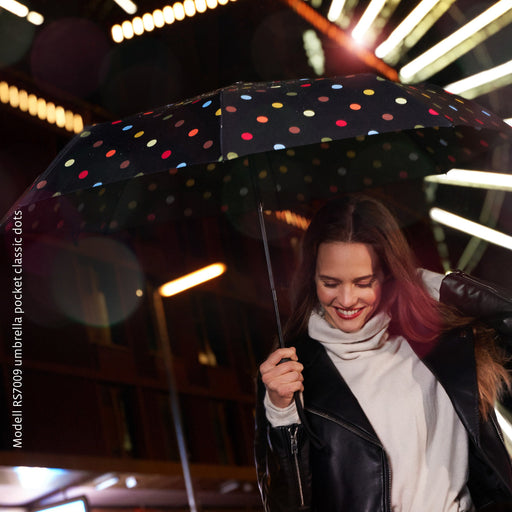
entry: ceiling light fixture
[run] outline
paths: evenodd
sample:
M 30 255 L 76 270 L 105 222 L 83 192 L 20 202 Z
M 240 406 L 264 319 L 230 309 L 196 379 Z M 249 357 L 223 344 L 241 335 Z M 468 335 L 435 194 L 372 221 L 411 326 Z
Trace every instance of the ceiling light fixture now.
M 444 89 L 451 93 L 460 95 L 468 99 L 473 99 L 481 95 L 486 94 L 494 90 L 512 83 L 512 60 L 487 70 L 478 73 L 448 85 Z
M 512 251 L 512 236 L 510 236 L 454 214 L 436 207 L 430 210 L 429 214 L 431 219 L 439 223 L 494 244 L 503 247 Z
M 476 188 L 512 191 L 512 174 L 508 174 L 459 169 L 452 169 L 445 174 L 425 176 L 424 180 L 428 182 Z
M 404 66 L 399 73 L 402 82 L 409 83 L 423 81 L 441 70 L 491 36 L 512 21 L 512 0 L 500 0 L 491 7 L 428 50 Z

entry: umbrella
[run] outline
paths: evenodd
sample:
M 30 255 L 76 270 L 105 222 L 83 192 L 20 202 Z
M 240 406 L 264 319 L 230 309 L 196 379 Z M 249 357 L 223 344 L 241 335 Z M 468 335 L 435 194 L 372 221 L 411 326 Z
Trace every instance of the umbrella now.
M 306 79 L 264 83 L 239 83 L 181 102 L 168 105 L 124 119 L 87 128 L 73 139 L 9 212 L 2 223 L 7 231 L 13 226 L 13 212 L 23 210 L 24 231 L 66 232 L 119 230 L 127 226 L 182 217 L 237 213 L 253 209 L 260 202 L 268 209 L 296 208 L 337 194 L 441 172 L 470 163 L 472 168 L 485 168 L 489 163 L 490 151 L 510 142 L 511 129 L 497 116 L 473 102 L 460 98 L 432 85 L 412 86 L 389 81 L 374 75 L 367 74 L 336 78 Z

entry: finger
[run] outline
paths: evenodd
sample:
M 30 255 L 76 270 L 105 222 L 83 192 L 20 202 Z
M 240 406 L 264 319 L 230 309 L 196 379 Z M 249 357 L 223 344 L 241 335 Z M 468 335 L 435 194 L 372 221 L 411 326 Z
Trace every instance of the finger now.
M 260 371 L 262 367 L 265 369 L 275 366 L 283 359 L 288 358 L 293 361 L 299 360 L 296 354 L 295 347 L 288 347 L 286 348 L 282 348 L 277 350 L 270 354 L 268 358 L 264 361 L 260 367 Z
M 289 361 L 276 366 L 264 363 L 260 366 L 260 372 L 262 376 L 270 376 L 267 378 L 277 378 L 280 376 L 290 372 L 294 372 L 301 373 L 304 368 L 300 362 L 296 361 Z

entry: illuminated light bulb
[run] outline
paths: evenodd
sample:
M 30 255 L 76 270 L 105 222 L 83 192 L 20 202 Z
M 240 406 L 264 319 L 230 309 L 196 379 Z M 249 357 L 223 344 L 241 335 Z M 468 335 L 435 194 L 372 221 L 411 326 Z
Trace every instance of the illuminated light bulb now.
M 30 11 L 27 15 L 27 21 L 37 26 L 42 25 L 44 22 L 44 16 L 39 13 L 34 11 Z
M 113 26 L 112 27 L 111 32 L 112 38 L 114 42 L 119 43 L 123 41 L 124 39 L 123 30 L 121 26 L 122 25 L 117 24 Z
M 13 85 L 9 87 L 9 101 L 10 105 L 14 108 L 18 107 L 19 103 L 19 94 L 18 89 L 17 87 Z
M 333 22 L 337 21 L 340 17 L 342 13 L 346 0 L 332 0 L 327 16 L 327 17 L 329 21 Z
M 174 295 L 222 275 L 226 270 L 226 266 L 222 263 L 216 263 L 196 271 L 162 285 L 159 290 L 160 295 L 167 297 Z
M 179 2 L 178 2 L 173 5 L 174 16 L 176 20 L 180 21 L 184 19 L 185 17 L 185 11 L 183 6 L 184 5 Z
M 130 476 L 125 479 L 125 484 L 127 488 L 133 488 L 137 486 L 137 481 L 135 477 L 134 476 Z M 142 296 L 143 294 L 142 290 L 137 290 L 137 292 L 141 292 L 141 295 L 137 294 L 138 296 Z
M 81 115 L 79 114 L 75 114 L 74 117 L 74 126 L 73 131 L 76 133 L 80 133 L 84 128 L 83 119 Z
M 65 127 L 66 122 L 65 111 L 63 107 L 61 106 L 57 106 L 55 110 L 55 121 L 57 126 L 61 128 Z
M 486 94 L 496 89 L 512 83 L 512 60 L 490 69 L 481 72 L 445 86 L 445 90 L 451 93 L 460 95 L 468 99 L 472 99 L 483 94 Z
M 164 19 L 167 24 L 172 24 L 175 20 L 174 11 L 172 7 L 170 6 L 164 6 L 163 11 Z
M 28 95 L 27 91 L 23 90 L 19 90 L 19 109 L 24 112 L 28 111 Z
M 218 4 L 221 5 L 225 5 L 230 2 L 229 1 L 229 0 L 218 0 Z
M 37 115 L 41 120 L 45 120 L 47 116 L 47 106 L 46 102 L 43 98 L 39 98 L 37 101 Z
M 70 110 L 66 110 L 65 113 L 65 129 L 68 131 L 73 132 L 74 130 L 74 114 Z
M 30 115 L 35 116 L 37 115 L 37 96 L 33 94 L 29 94 L 28 97 L 28 111 Z
M 207 9 L 206 0 L 195 0 L 195 5 L 197 12 L 202 13 L 206 11 Z
M 14 14 L 20 17 L 25 17 L 28 15 L 29 11 L 28 7 L 21 3 L 14 0 L 0 0 L 0 7 L 5 9 Z
M 156 28 L 162 28 L 165 24 L 164 14 L 163 14 L 162 10 L 158 9 L 157 9 L 153 11 L 153 20 Z
M 144 25 L 143 21 L 141 17 L 134 17 L 132 21 L 132 25 L 134 33 L 134 34 L 139 35 L 143 34 L 144 32 Z
M 149 32 L 150 31 L 154 30 L 155 27 L 152 14 L 148 13 L 145 13 L 142 18 L 143 23 L 144 25 L 144 29 Z
M 512 250 L 512 236 L 510 236 L 454 214 L 438 208 L 432 208 L 429 213 L 432 220 L 475 237 L 505 248 Z
M 120 7 L 128 14 L 134 14 L 137 10 L 137 5 L 133 2 L 130 0 L 114 0 L 115 3 Z
M 195 5 L 193 0 L 184 0 L 183 5 L 186 16 L 193 17 L 196 13 Z
M 430 77 L 479 44 L 511 21 L 512 0 L 500 0 L 478 16 L 413 60 L 404 66 L 399 73 L 402 82 L 409 83 L 413 81 L 418 82 Z
M 56 111 L 55 104 L 52 102 L 48 102 L 46 105 L 46 117 L 47 121 L 51 124 L 55 124 L 56 120 Z
M 361 18 L 353 30 L 351 34 L 353 39 L 354 39 L 358 42 L 362 42 L 364 36 L 369 29 L 384 6 L 387 0 L 371 0 L 371 1 Z
M 207 7 L 210 9 L 214 9 L 216 8 L 218 4 L 217 5 L 217 0 L 206 0 Z
M 3 103 L 8 103 L 9 101 L 9 86 L 6 82 L 2 81 L 1 83 L 0 81 L 0 101 Z
M 508 174 L 459 169 L 452 169 L 445 174 L 425 176 L 425 181 L 449 185 L 463 186 L 476 188 L 502 190 L 507 191 L 512 191 L 512 174 Z
M 131 22 L 127 20 L 125 20 L 122 24 L 122 30 L 124 38 L 129 39 L 133 38 L 134 34 L 133 26 Z

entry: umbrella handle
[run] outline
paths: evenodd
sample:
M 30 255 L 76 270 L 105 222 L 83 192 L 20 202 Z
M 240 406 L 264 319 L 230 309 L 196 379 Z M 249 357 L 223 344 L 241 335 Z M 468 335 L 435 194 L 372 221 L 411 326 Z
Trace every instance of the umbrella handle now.
M 261 201 L 258 204 L 258 216 L 262 237 L 268 274 L 271 290 L 277 326 L 279 346 L 281 348 L 285 348 L 284 342 L 277 297 L 269 251 L 268 241 L 263 214 L 263 205 Z

